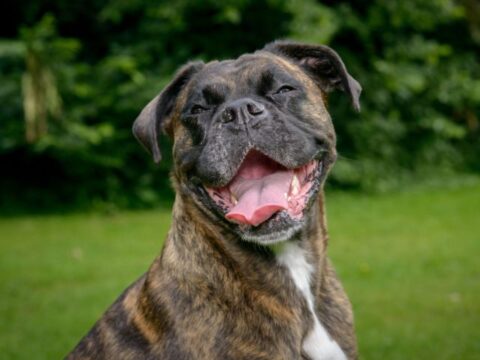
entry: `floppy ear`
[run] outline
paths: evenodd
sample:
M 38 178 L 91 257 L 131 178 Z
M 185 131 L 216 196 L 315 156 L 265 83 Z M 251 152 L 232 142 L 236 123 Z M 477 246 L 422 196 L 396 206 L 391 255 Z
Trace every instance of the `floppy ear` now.
M 360 85 L 348 72 L 343 62 L 340 57 L 334 50 L 327 46 L 321 45 L 310 45 L 287 41 L 276 41 L 265 46 L 264 50 L 293 60 L 311 76 L 316 80 L 322 90 L 328 92 L 337 89 L 341 90 L 348 94 L 351 100 L 352 105 L 356 111 L 360 111 L 360 106 L 359 99 L 362 89 Z
M 175 104 L 177 98 L 180 92 L 190 80 L 192 76 L 200 70 L 204 64 L 203 62 L 193 62 L 186 65 L 179 70 L 173 80 L 166 86 L 164 90 L 147 104 L 135 121 L 132 128 L 134 136 L 153 157 L 155 163 L 159 163 L 161 159 L 161 154 L 158 142 L 158 138 L 160 131 L 164 129 L 165 122 L 170 116 Z

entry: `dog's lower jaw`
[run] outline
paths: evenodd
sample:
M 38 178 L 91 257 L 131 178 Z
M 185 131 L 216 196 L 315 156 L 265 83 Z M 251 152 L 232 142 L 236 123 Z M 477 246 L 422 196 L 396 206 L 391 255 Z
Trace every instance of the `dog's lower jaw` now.
M 276 244 L 287 241 L 291 239 L 300 232 L 303 226 L 302 222 L 292 226 L 287 229 L 272 233 L 261 235 L 256 235 L 244 234 L 246 233 L 241 234 L 241 240 L 256 243 L 260 245 L 271 245 Z

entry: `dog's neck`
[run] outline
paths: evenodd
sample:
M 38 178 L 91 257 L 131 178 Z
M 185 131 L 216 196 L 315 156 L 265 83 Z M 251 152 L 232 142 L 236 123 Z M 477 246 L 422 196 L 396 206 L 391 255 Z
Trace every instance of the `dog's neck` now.
M 307 222 L 301 231 L 293 238 L 272 248 L 242 240 L 222 225 L 216 223 L 193 203 L 192 199 L 182 197 L 178 191 L 174 206 L 172 226 L 165 242 L 163 250 L 150 269 L 145 282 L 149 287 L 157 287 L 176 301 L 169 306 L 180 308 L 171 311 L 188 312 L 192 322 L 198 325 L 210 318 L 217 310 L 231 320 L 231 331 L 236 331 L 239 325 L 249 321 L 254 328 L 267 328 L 273 348 L 281 355 L 299 346 L 303 353 L 315 355 L 317 343 L 336 345 L 329 337 L 326 330 L 320 324 L 314 309 L 319 305 L 315 300 L 321 298 L 328 275 L 326 254 L 327 236 L 325 223 L 323 190 L 306 215 Z M 221 331 L 218 324 L 209 322 L 206 329 L 213 337 Z M 211 309 L 206 314 L 198 309 Z M 285 338 L 290 338 L 293 342 L 286 343 Z M 236 308 L 245 310 L 237 313 Z M 291 358 L 299 358 L 297 353 Z M 314 360 L 318 356 L 308 356 Z M 225 319 L 220 322 L 224 326 Z
M 190 274 L 195 273 L 196 278 L 204 276 L 205 280 L 215 282 L 218 274 L 238 277 L 255 287 L 264 288 L 268 282 L 275 281 L 272 277 L 282 277 L 283 272 L 278 270 L 277 256 L 285 247 L 293 244 L 303 250 L 308 262 L 312 267 L 314 279 L 321 276 L 325 261 L 325 254 L 328 238 L 325 219 L 324 194 L 322 190 L 306 217 L 307 223 L 301 231 L 291 239 L 273 246 L 266 246 L 244 241 L 220 224 L 214 221 L 196 205 L 189 196 L 182 196 L 182 192 L 177 192 L 173 213 L 172 228 L 167 238 L 161 259 L 165 267 L 172 261 L 171 265 L 179 272 L 184 271 L 183 279 L 188 279 Z M 314 292 L 319 289 L 311 288 Z

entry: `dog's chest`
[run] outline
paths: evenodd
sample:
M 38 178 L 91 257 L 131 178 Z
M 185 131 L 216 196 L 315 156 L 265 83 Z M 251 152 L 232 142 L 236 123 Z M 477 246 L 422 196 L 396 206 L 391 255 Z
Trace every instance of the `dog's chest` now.
M 337 343 L 331 338 L 326 330 L 322 325 L 319 320 L 314 309 L 314 304 L 315 300 L 311 291 L 310 282 L 313 271 L 313 266 L 308 263 L 305 252 L 302 248 L 295 244 L 287 244 L 277 255 L 277 261 L 287 268 L 292 279 L 298 290 L 305 299 L 314 321 L 313 326 L 304 340 L 302 346 L 304 353 L 312 360 L 341 360 L 347 358 Z

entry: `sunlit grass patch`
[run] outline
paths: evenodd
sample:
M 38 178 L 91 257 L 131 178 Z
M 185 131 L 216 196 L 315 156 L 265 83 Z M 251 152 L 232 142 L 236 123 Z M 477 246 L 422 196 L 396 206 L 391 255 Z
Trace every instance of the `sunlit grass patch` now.
M 424 190 L 372 196 L 339 193 L 329 194 L 327 200 L 330 235 L 329 252 L 353 303 L 362 359 L 476 359 L 480 353 L 480 269 L 478 258 L 480 251 L 480 183 L 459 188 Z M 141 212 L 126 212 L 108 216 L 88 214 L 9 218 L 0 220 L 0 318 L 0 352 L 5 359 L 59 359 L 73 347 L 125 287 L 143 273 L 160 250 L 170 222 L 170 213 L 167 209 Z

